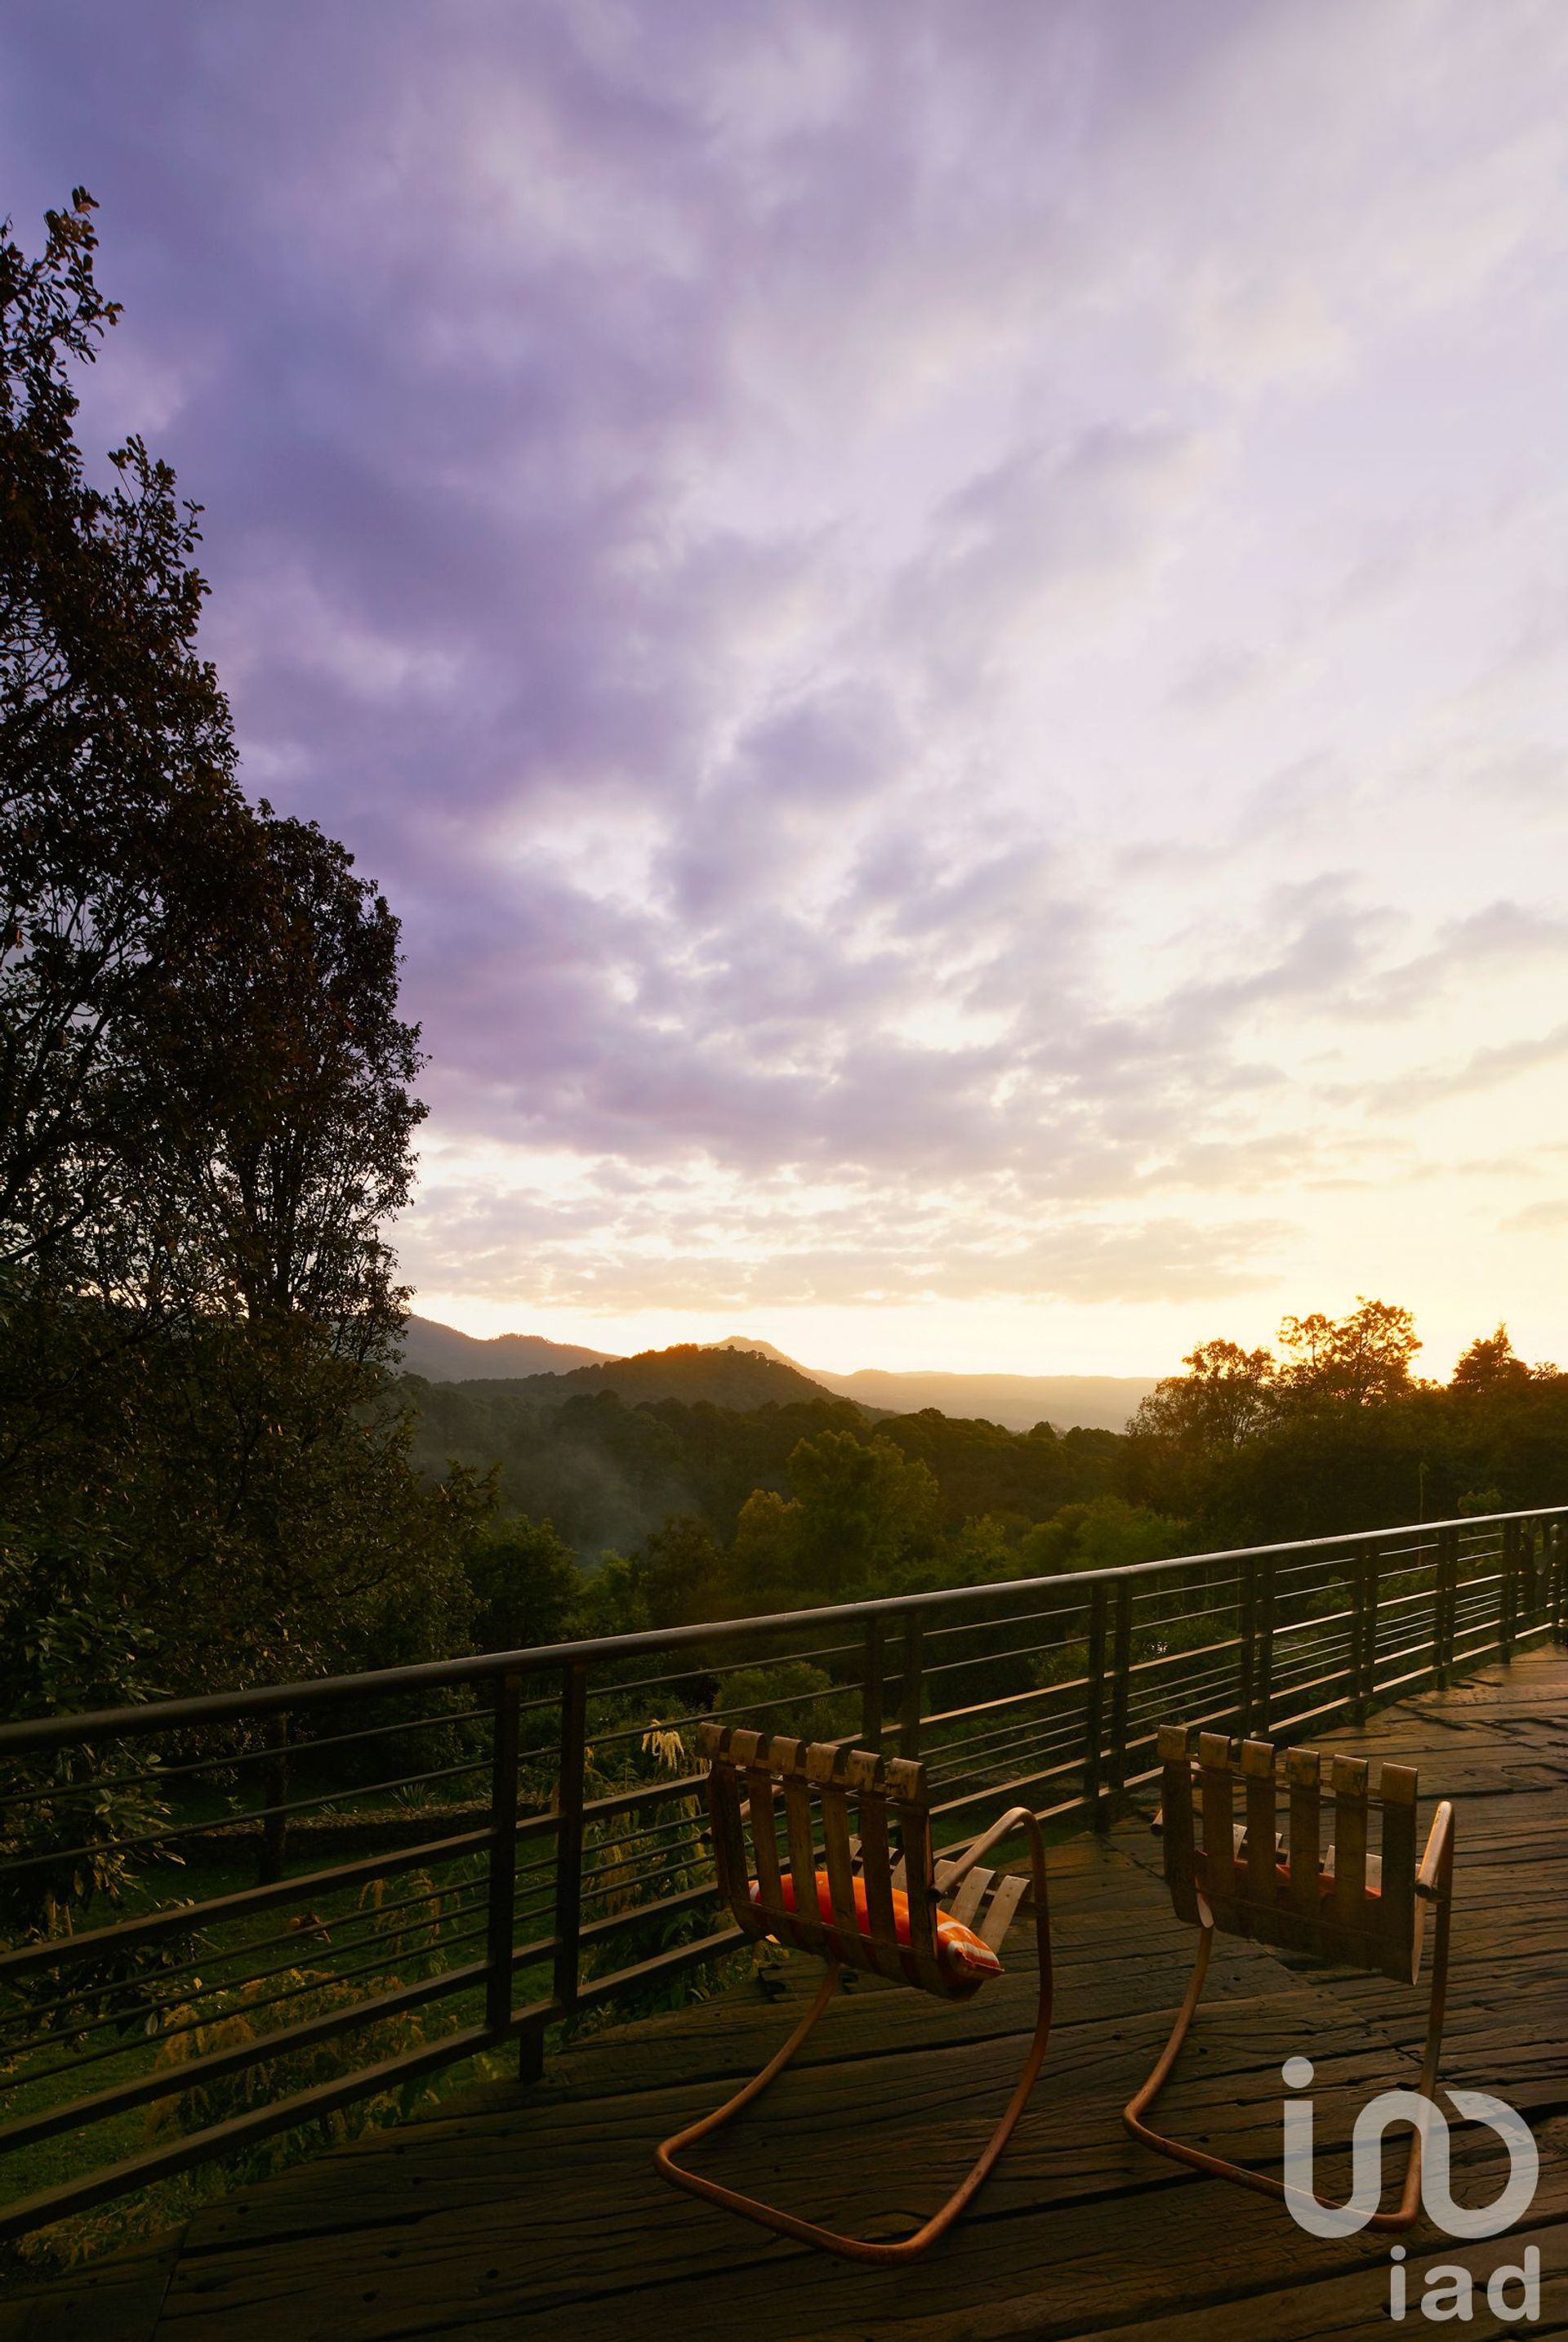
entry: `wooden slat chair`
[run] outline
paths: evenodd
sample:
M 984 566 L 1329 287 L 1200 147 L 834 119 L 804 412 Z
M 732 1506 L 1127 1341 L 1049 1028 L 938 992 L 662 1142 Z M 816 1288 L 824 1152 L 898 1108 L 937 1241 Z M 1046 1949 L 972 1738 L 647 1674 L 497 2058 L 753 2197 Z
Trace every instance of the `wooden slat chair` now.
M 1312 1747 L 1290 1748 L 1280 1759 L 1271 1743 L 1202 1732 L 1193 1761 L 1187 1727 L 1174 1724 L 1159 1729 L 1164 1872 L 1177 1916 L 1200 1929 L 1193 1975 L 1165 2047 L 1146 2082 L 1124 2109 L 1125 2127 L 1144 2145 L 1204 2172 L 1283 2198 L 1281 2181 L 1157 2132 L 1144 2119 L 1174 2067 L 1203 1991 L 1215 1932 L 1245 1937 L 1414 1986 L 1420 1975 L 1427 1908 L 1435 1912 L 1426 2038 L 1419 2089 L 1430 2098 L 1435 2085 L 1444 2016 L 1453 1892 L 1454 1824 L 1452 1805 L 1439 1803 L 1418 1865 L 1416 1854 L 1416 1768 L 1384 1761 L 1375 1797 L 1370 1794 L 1367 1760 L 1335 1754 L 1330 1761 L 1333 1842 L 1323 1849 L 1323 1758 Z M 1398 2209 L 1374 2214 L 1372 2226 L 1387 2229 L 1411 2227 L 1420 2206 L 1420 2137 L 1414 2133 Z M 1381 1849 L 1369 1847 L 1369 1815 L 1373 1805 L 1381 1808 Z M 1243 1793 L 1243 1820 L 1234 1817 L 1237 1785 Z
M 924 1766 L 827 1744 L 808 1744 L 709 1722 L 699 1726 L 699 1746 L 709 1764 L 707 1788 L 720 1890 L 741 1930 L 754 1938 L 774 1938 L 824 1959 L 826 1973 L 807 2013 L 777 2053 L 735 2096 L 657 2147 L 654 2160 L 662 2176 L 708 2201 L 853 2260 L 883 2264 L 913 2260 L 946 2230 L 984 2183 L 1017 2124 L 1044 2057 L 1051 2019 L 1052 1976 L 1044 1844 L 1037 1817 L 1022 1807 L 1006 1813 L 956 1860 L 934 1866 L 928 1781 Z M 1022 2073 L 1003 2117 L 962 2184 L 914 2235 L 892 2243 L 853 2237 L 777 2208 L 681 2167 L 674 2158 L 689 2146 L 729 2122 L 788 2066 L 828 2007 L 843 1967 L 875 1974 L 948 2001 L 969 1998 L 978 1985 L 942 1958 L 937 1929 L 944 1917 L 964 1921 L 995 1953 L 1026 1896 L 1031 1903 L 1040 1967 L 1036 2022 Z M 1032 1867 L 1027 1877 L 983 1869 L 982 1857 L 1017 1830 L 1028 1837 Z M 894 1897 L 907 1897 L 907 1940 L 902 1938 Z M 787 1851 L 780 1864 L 780 1801 Z

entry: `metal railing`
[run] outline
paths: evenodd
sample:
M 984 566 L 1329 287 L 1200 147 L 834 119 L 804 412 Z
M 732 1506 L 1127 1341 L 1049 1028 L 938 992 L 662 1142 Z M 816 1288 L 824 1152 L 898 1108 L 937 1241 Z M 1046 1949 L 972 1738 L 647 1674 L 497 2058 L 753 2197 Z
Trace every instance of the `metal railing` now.
M 1154 1767 L 1154 1732 L 1163 1719 L 1293 1737 L 1564 1630 L 1568 1506 L 660 1631 L 0 1726 L 0 1899 L 11 1946 L 0 1953 L 0 2157 L 8 2178 L 0 2236 L 14 2235 L 367 2099 L 416 2091 L 437 2067 L 517 2040 L 524 2073 L 538 2072 L 548 2025 L 641 1993 L 739 1946 L 717 1902 L 691 1746 L 697 1717 L 712 1713 L 924 1758 L 934 1787 L 939 1842 L 963 1843 L 1007 1805 L 1027 1803 L 1046 1821 L 1104 1824 Z

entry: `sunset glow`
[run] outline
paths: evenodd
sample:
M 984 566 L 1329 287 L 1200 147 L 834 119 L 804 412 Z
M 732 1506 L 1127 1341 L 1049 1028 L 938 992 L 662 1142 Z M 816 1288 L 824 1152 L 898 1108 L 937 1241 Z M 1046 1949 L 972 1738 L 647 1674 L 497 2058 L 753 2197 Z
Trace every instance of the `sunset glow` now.
M 233 700 L 246 786 L 343 837 L 404 921 L 404 1003 L 429 1051 L 421 1190 L 397 1239 L 418 1311 L 479 1334 L 524 1329 L 611 1350 L 754 1332 L 813 1364 L 1160 1374 L 1205 1335 L 1268 1340 L 1281 1315 L 1381 1295 L 1413 1309 L 1433 1374 L 1503 1313 L 1527 1356 L 1568 1355 L 1568 1007 L 1564 244 L 1568 17 L 1525 5 L 899 6 L 475 9 L 419 9 L 218 8 L 177 39 L 178 10 L 24 10 L 0 96 L 12 209 L 29 224 L 91 165 L 106 280 L 127 313 L 86 388 L 86 444 L 143 429 L 210 511 L 208 646 Z

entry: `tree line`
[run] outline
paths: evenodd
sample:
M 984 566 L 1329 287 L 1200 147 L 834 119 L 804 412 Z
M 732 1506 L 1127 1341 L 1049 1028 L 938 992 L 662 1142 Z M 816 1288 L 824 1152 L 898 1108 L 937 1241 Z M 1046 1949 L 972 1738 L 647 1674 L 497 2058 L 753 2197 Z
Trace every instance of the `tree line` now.
M 1561 1502 L 1568 1486 L 1568 1375 L 1517 1358 L 1503 1326 L 1471 1344 L 1446 1384 L 1417 1377 L 1412 1365 L 1420 1346 L 1410 1312 L 1378 1299 L 1340 1316 L 1286 1317 L 1275 1348 L 1251 1349 L 1223 1337 L 1199 1345 L 1143 1404 L 1124 1434 L 1036 1426 L 1027 1434 L 928 1411 L 874 1421 L 846 1401 L 764 1406 L 744 1413 L 667 1398 L 630 1406 L 607 1392 L 546 1409 L 500 1385 L 409 1386 L 420 1411 L 413 1454 L 432 1471 L 452 1456 L 494 1476 L 499 1516 L 475 1542 L 469 1574 L 482 1606 L 475 1630 L 491 1647 L 516 1647 L 571 1632 L 613 1633 L 1088 1567 L 1114 1567 L 1186 1553 Z

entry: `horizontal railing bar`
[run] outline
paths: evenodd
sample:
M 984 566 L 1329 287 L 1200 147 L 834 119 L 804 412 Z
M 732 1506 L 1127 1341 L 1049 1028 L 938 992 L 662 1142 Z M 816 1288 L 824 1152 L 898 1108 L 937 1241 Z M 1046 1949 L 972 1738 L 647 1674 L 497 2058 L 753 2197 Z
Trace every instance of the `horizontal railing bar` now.
M 960 1635 L 972 1635 L 1004 1627 L 1028 1626 L 1041 1619 L 1086 1618 L 1090 1605 L 1088 1598 L 1075 1598 L 1067 1602 L 1057 1602 L 1042 1608 L 964 1619 L 924 1629 L 923 1641 L 928 1646 Z M 1057 1586 L 1074 1582 L 1069 1578 L 1046 1581 Z M 984 1588 L 972 1588 L 961 1592 L 979 1594 Z M 947 1664 L 974 1664 L 973 1660 Z M 891 1655 L 896 1666 L 896 1651 Z M 960 1597 L 949 1595 L 950 1602 Z M 1075 1639 L 1070 1634 L 1064 1640 Z
M 844 1696 L 858 1696 L 863 1687 L 859 1683 L 847 1683 L 750 1702 L 744 1709 L 718 1707 L 702 1711 L 703 1716 L 720 1721 L 744 1714 L 755 1715 Z M 634 1739 L 646 1738 L 650 1726 L 645 1721 L 612 1730 L 593 1732 L 593 1745 L 598 1748 Z M 697 1721 L 695 1717 L 660 1719 L 659 1729 L 677 1729 L 680 1724 Z
M 287 1990 L 246 2004 L 244 2012 L 247 2019 L 263 2011 L 347 1981 L 358 1975 L 373 1973 L 385 1963 L 378 1957 L 311 1977 Z M 27 2076 L 29 2085 L 42 2083 L 125 2054 L 132 2045 L 123 2040 L 110 2046 Z M 483 1926 L 445 1937 L 424 1952 L 401 1957 L 428 1958 L 483 1937 L 487 1929 Z M 193 2017 L 185 2024 L 161 2027 L 156 2037 L 160 2041 L 181 2037 L 217 2020 L 212 2013 Z M 103 2029 L 112 2019 L 104 2019 L 79 2029 L 76 2038 Z M 299 1973 L 297 1963 L 265 1972 L 268 1975 Z M 170 2004 L 175 2007 L 188 2005 L 189 1995 Z M 393 1941 L 413 1930 L 393 1931 Z
M 286 1879 L 127 1920 L 70 1937 L 52 1938 L 0 1952 L 0 1979 L 88 1957 L 110 1946 L 155 1942 L 187 1930 L 247 1916 L 433 1862 L 449 1860 L 487 1848 L 494 1836 L 487 1827 L 439 1840 L 366 1857 L 325 1870 L 299 1874 Z
M 965 1706 L 924 1715 L 921 1720 L 922 1732 L 933 1729 L 941 1725 L 997 1711 L 1001 1709 L 1076 1691 L 1081 1692 L 1085 1688 L 1085 1678 L 1077 1676 L 1054 1685 L 1031 1688 L 1022 1692 L 999 1696 L 992 1700 L 973 1703 Z M 895 1724 L 885 1728 L 895 1731 L 899 1728 Z
M 1017 1803 L 1026 1802 L 1023 1794 L 1041 1782 L 1054 1779 L 1066 1773 L 1080 1769 L 1080 1758 L 1074 1758 L 1020 1777 L 1009 1785 L 1019 1792 Z M 934 1825 L 941 1818 L 997 1794 L 997 1784 L 931 1807 L 931 1817 Z
M 255 1763 L 277 1762 L 280 1758 L 303 1767 L 322 1752 L 394 1735 L 441 1729 L 475 1719 L 490 1721 L 491 1710 L 478 1704 L 434 1717 L 368 1727 L 362 1730 L 289 1744 L 281 1748 L 268 1745 L 222 1753 L 173 1765 L 154 1759 L 154 1768 L 106 1777 L 95 1775 L 83 1781 L 47 1781 L 0 1797 L 0 1810 L 44 1800 L 55 1802 L 125 1787 L 162 1787 L 191 1776 Z M 339 1794 L 355 1794 L 348 1788 Z
M 666 1918 L 719 1897 L 717 1880 L 627 1910 L 583 1924 L 579 1939 L 585 1944 L 604 1941 L 630 1926 Z
M 412 1776 L 394 1777 L 361 1787 L 351 1787 L 311 1797 L 280 1803 L 184 1823 L 171 1829 L 114 1840 L 89 1841 L 76 1847 L 0 1863 L 0 1878 L 14 1877 L 25 1870 L 100 1854 L 155 1845 L 167 1845 L 249 1830 L 256 1822 L 279 1819 L 338 1805 L 345 1799 L 363 1797 L 489 1769 L 488 1756 Z M 343 1820 L 372 1824 L 386 1818 L 385 1811 L 375 1814 L 345 1814 Z
M 1062 1587 L 1062 1577 L 1048 1575 L 976 1588 L 943 1589 L 672 1628 L 648 1629 L 613 1637 L 588 1638 L 386 1669 L 103 1710 L 82 1716 L 59 1716 L 0 1725 L 0 1756 L 86 1740 L 125 1737 L 190 1724 L 319 1706 L 371 1691 L 394 1691 L 471 1682 L 584 1661 L 607 1662 L 659 1651 L 692 1648 L 735 1636 L 861 1618 L 888 1618 Z M 1356 1550 L 1380 1536 L 1409 1534 L 1409 1524 L 1382 1532 L 1365 1529 L 1328 1538 L 1304 1538 L 1071 1574 L 1074 1588 L 1134 1584 L 1234 1561 Z M 1568 1506 L 1528 1507 L 1485 1516 L 1486 1526 L 1568 1518 Z M 1474 1529 L 1475 1522 L 1463 1518 L 1423 1525 L 1429 1536 L 1446 1528 Z
M 223 2050 L 213 2052 L 0 2125 L 0 2155 L 165 2097 L 175 2097 L 202 2084 L 294 2052 L 484 1983 L 486 1967 L 481 1961 L 375 1997 L 347 2010 L 335 2010 Z
M 592 1688 L 589 1699 L 622 1699 L 637 1693 L 670 1691 L 677 1685 L 706 1673 L 726 1673 L 758 1666 L 774 1666 L 799 1663 L 815 1664 L 828 1657 L 860 1656 L 863 1646 L 857 1641 L 790 1652 L 744 1652 L 734 1658 L 714 1658 L 709 1667 L 696 1666 L 667 1669 L 654 1676 L 623 1682 L 614 1680 Z M 810 1613 L 784 1613 L 779 1616 L 782 1623 L 794 1623 Z M 730 1631 L 736 1631 L 749 1622 L 736 1622 Z M 836 1617 L 836 1610 L 820 1614 Z
M 62 2037 L 78 2040 L 105 2023 L 121 2022 L 130 2006 L 148 2012 L 235 1989 L 235 1982 L 220 1979 L 209 1984 L 197 1980 L 194 1988 L 153 1999 L 135 1998 L 141 1982 L 167 1986 L 201 1965 L 205 1968 L 228 1965 L 242 1958 L 253 1961 L 262 1954 L 293 1943 L 296 1957 L 280 1969 L 253 1968 L 241 1981 L 247 1986 L 299 1965 L 315 1941 L 325 1940 L 335 1951 L 357 1948 L 347 1937 L 372 1932 L 390 1915 L 451 1897 L 457 1907 L 444 1917 L 456 1916 L 485 1894 L 487 1883 L 482 1877 L 444 1889 L 423 1890 L 394 1902 L 363 1907 L 323 1919 L 314 1912 L 297 1914 L 295 1929 L 192 1952 L 174 1968 L 160 1968 L 143 1980 L 127 1975 L 104 1986 L 63 1994 L 49 2001 L 26 2004 L 26 2015 L 33 2020 L 67 2009 L 87 1996 L 105 2003 L 122 1999 L 122 2007 L 88 2027 L 49 2028 L 22 2043 L 0 2039 L 0 2048 L 7 2055 L 20 2055 L 27 2047 L 57 2046 Z
M 633 1966 L 581 1985 L 576 2000 L 579 2008 L 593 2008 L 694 1966 L 701 1965 L 737 1948 L 750 1940 L 734 1925 L 689 1946 L 673 1947 Z

